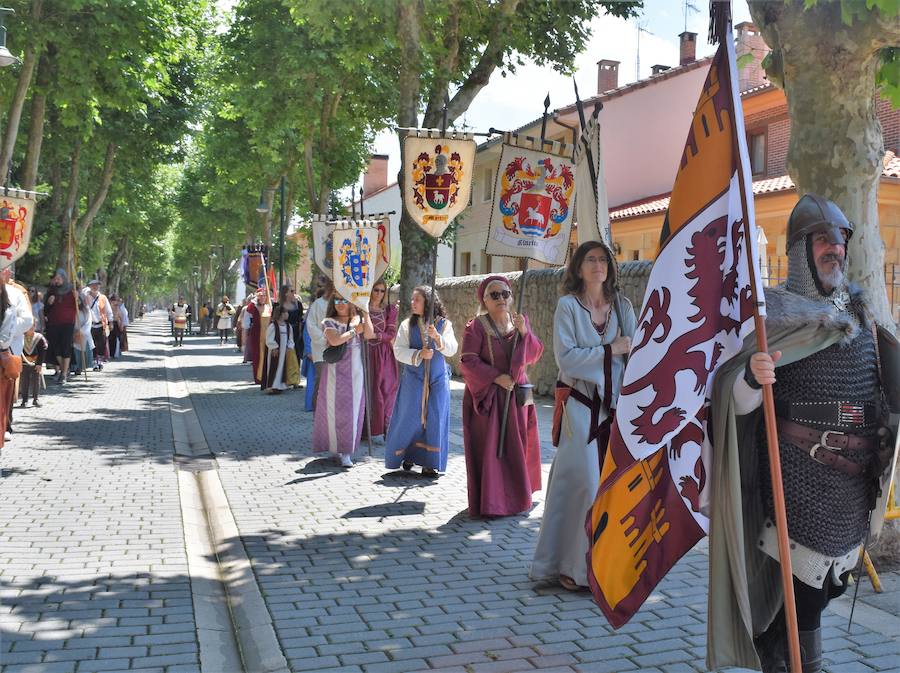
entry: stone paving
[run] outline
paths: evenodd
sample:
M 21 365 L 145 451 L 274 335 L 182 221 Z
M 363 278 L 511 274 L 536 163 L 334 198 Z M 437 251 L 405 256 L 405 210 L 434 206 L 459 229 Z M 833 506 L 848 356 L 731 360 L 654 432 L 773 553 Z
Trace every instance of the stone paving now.
M 675 567 L 631 623 L 613 632 L 586 594 L 572 594 L 554 585 L 536 585 L 526 576 L 541 518 L 543 493 L 529 515 L 475 522 L 466 518 L 466 485 L 460 421 L 462 385 L 453 382 L 451 453 L 447 474 L 436 481 L 384 470 L 381 449 L 349 471 L 342 471 L 329 459 L 311 454 L 312 414 L 302 411 L 302 390 L 266 397 L 250 384 L 250 365 L 243 365 L 232 347 L 220 348 L 210 339 L 193 341 L 177 356 L 210 448 L 216 453 L 220 476 L 291 670 L 367 672 L 434 670 L 479 673 L 514 671 L 637 671 L 674 673 L 704 671 L 707 560 L 702 543 Z M 900 631 L 887 635 L 856 625 L 848 636 L 845 619 L 829 612 L 825 618 L 827 672 L 834 673 L 900 670 Z M 548 400 L 539 400 L 545 481 L 552 458 Z M 866 581 L 860 592 L 864 597 L 872 593 Z
M 312 416 L 302 410 L 302 390 L 273 397 L 260 394 L 232 346 L 219 348 L 216 339 L 192 337 L 176 354 L 242 536 L 227 543 L 245 546 L 291 670 L 359 672 L 439 670 L 473 673 L 515 671 L 638 671 L 674 673 L 704 671 L 706 557 L 702 543 L 675 567 L 633 621 L 618 631 L 610 629 L 587 595 L 529 582 L 527 574 L 542 511 L 542 493 L 529 515 L 486 521 L 468 520 L 461 431 L 453 433 L 448 473 L 436 481 L 385 471 L 380 450 L 348 472 L 310 452 Z M 15 439 L 2 450 L 0 668 L 3 673 L 76 673 L 106 670 L 181 673 L 200 671 L 177 485 L 163 356 L 167 339 L 164 316 L 153 316 L 135 324 L 126 361 L 61 390 L 51 384 L 44 407 L 17 413 Z M 825 619 L 827 673 L 900 671 L 900 631 L 897 626 L 898 573 L 883 573 L 887 593 L 875 596 L 866 580 L 860 590 L 862 601 L 888 620 L 856 623 L 848 636 L 845 618 L 829 611 Z M 540 400 L 545 476 L 552 459 L 547 400 Z M 461 384 L 453 382 L 453 427 L 459 430 Z
M 173 444 L 163 359 L 163 342 L 160 322 L 137 321 L 129 332 L 133 352 L 124 354 L 124 361 L 107 365 L 104 371 L 61 387 L 49 381 L 42 408 L 16 409 L 14 439 L 2 449 L 2 497 L 0 501 L 0 574 L 2 578 L 0 621 L 0 667 L 4 673 L 31 671 L 62 673 L 142 669 L 172 673 L 200 672 L 176 475 L 172 464 Z

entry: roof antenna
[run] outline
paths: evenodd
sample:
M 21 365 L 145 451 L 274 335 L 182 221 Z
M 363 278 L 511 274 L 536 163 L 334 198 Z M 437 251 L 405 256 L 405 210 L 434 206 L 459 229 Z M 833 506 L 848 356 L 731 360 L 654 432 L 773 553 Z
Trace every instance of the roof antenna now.
M 687 32 L 688 30 L 688 18 L 690 14 L 699 13 L 699 8 L 690 0 L 684 0 L 683 6 L 684 20 L 684 31 Z
M 637 41 L 635 82 L 636 81 L 640 80 L 640 41 L 641 33 L 645 33 L 649 35 L 655 35 L 645 28 L 646 23 L 637 23 Z

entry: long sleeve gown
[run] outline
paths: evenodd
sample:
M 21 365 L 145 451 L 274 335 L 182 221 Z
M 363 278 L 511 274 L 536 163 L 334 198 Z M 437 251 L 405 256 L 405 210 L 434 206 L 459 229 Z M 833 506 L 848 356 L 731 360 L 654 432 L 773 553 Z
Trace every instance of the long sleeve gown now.
M 587 586 L 586 554 L 588 549 L 588 539 L 585 533 L 585 519 L 599 487 L 601 453 L 606 447 L 598 447 L 597 432 L 609 416 L 600 404 L 606 393 L 607 380 L 611 382 L 610 399 L 614 410 L 624 372 L 624 356 L 611 354 L 611 344 L 619 335 L 633 336 L 636 324 L 633 308 L 626 298 L 621 298 L 622 322 L 620 326 L 615 310 L 611 310 L 606 324 L 599 327 L 593 323 L 590 311 L 572 294 L 560 298 L 554 317 L 554 352 L 559 371 L 558 384 L 571 387 L 571 393 L 565 403 L 557 451 L 552 464 L 546 492 L 545 508 L 530 574 L 532 579 L 556 579 L 560 574 L 570 577 L 580 586 Z
M 398 365 L 393 353 L 393 342 L 398 330 L 398 311 L 396 306 L 389 304 L 386 308 L 379 310 L 371 310 L 370 315 L 376 338 L 368 342 L 369 363 L 371 376 L 370 413 L 371 432 L 373 436 L 384 435 L 390 423 L 397 395 L 397 389 L 399 384 Z
M 387 469 L 397 469 L 405 461 L 442 472 L 446 470 L 449 447 L 449 414 L 450 394 L 449 385 L 450 371 L 445 359 L 455 354 L 458 346 L 450 321 L 441 317 L 435 325 L 442 338 L 442 349 L 434 352 L 429 369 L 429 394 L 427 404 L 425 429 L 422 425 L 422 409 L 425 375 L 425 362 L 421 358 L 420 351 L 423 347 L 423 339 L 417 321 L 411 325 L 408 318 L 400 324 L 394 344 L 394 354 L 402 369 L 397 400 L 386 438 L 385 461 Z
M 526 317 L 527 335 L 519 338 L 510 362 L 507 357 L 517 330 L 500 337 L 509 344 L 505 347 L 482 315 L 467 324 L 462 346 L 461 369 L 466 385 L 463 400 L 463 429 L 467 471 L 469 516 L 506 516 L 530 510 L 532 503 L 532 493 L 541 489 L 541 460 L 536 411 L 534 405 L 522 407 L 517 405 L 514 394 L 510 395 L 507 431 L 504 442 L 504 456 L 497 458 L 497 449 L 507 391 L 493 382 L 500 374 L 510 374 L 517 384 L 527 383 L 526 367 L 537 362 L 543 353 L 543 345 L 531 330 Z

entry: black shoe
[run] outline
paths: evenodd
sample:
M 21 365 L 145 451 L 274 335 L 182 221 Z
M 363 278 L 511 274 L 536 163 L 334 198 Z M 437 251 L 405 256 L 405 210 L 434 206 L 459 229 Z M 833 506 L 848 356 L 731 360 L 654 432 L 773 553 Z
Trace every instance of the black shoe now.
M 27 406 L 27 400 L 22 400 L 19 406 L 21 407 L 19 408 L 26 408 Z
M 38 399 L 34 399 L 32 403 L 32 406 L 35 407 L 42 407 L 42 403 L 40 403 Z
M 411 471 L 414 465 L 415 464 L 411 461 L 403 461 L 402 465 L 402 469 L 405 471 Z
M 429 478 L 436 478 L 440 476 L 438 471 L 432 468 L 423 468 L 422 473 L 423 476 Z

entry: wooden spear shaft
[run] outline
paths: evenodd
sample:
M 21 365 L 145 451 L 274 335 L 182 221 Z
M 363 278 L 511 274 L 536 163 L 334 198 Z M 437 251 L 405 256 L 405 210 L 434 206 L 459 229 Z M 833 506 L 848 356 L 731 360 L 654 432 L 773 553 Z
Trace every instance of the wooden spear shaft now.
M 773 388 L 771 384 L 762 385 L 763 407 L 775 514 L 781 576 L 784 595 L 784 610 L 791 671 L 798 673 L 802 671 L 796 606 L 783 484 Z M 765 304 L 757 295 L 757 281 L 750 235 L 750 222 L 744 222 L 744 241 L 749 270 L 752 303 L 754 307 L 754 322 L 758 352 L 768 353 L 767 333 L 764 320 L 758 309 Z M 742 163 L 738 150 L 736 134 L 734 140 L 734 150 L 738 166 L 738 179 L 744 215 L 749 214 Z

